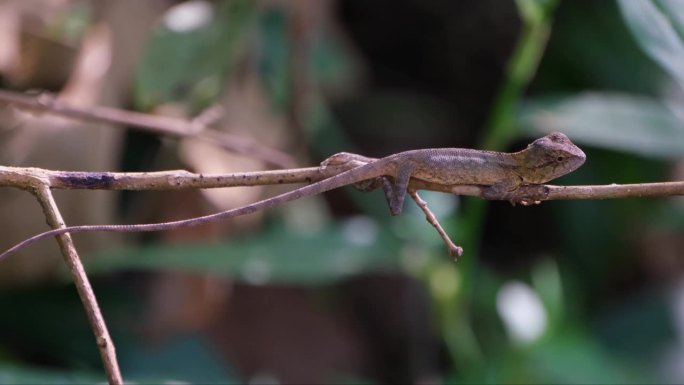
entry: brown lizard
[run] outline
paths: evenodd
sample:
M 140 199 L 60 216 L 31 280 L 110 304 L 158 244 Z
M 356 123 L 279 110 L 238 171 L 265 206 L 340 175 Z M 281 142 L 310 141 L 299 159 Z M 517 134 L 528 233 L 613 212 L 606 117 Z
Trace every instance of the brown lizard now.
M 487 186 L 482 193 L 485 198 L 493 198 L 505 196 L 522 185 L 542 184 L 573 171 L 583 164 L 586 158 L 584 153 L 562 133 L 555 132 L 536 140 L 519 152 L 509 153 L 470 149 L 448 148 L 411 150 L 376 159 L 345 153 L 335 155 L 322 164 L 357 160 L 362 165 L 315 183 L 241 207 L 209 215 L 182 220 L 159 223 L 123 225 L 89 225 L 73 226 L 50 230 L 24 240 L 0 255 L 0 260 L 14 252 L 40 239 L 66 233 L 101 231 L 127 232 L 159 231 L 192 226 L 252 213 L 298 199 L 315 195 L 347 185 L 356 185 L 369 180 L 371 188 L 381 183 L 386 195 L 392 215 L 400 215 L 410 180 L 415 179 L 444 186 L 465 185 Z M 461 251 L 459 247 L 456 253 L 460 255 Z

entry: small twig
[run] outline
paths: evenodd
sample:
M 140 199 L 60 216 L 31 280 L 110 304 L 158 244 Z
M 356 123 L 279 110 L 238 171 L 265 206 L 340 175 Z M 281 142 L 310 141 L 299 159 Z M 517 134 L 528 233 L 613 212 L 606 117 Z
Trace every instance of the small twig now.
M 109 384 L 123 384 L 122 378 L 117 360 L 113 341 L 110 336 L 91 285 L 89 281 L 82 263 L 73 243 L 70 234 L 66 233 L 56 237 L 66 264 L 72 276 L 79 295 L 86 311 L 87 317 L 95 336 Z M 46 184 L 39 183 L 31 190 L 41 204 L 48 223 L 54 229 L 66 227 L 50 189 Z
M 457 258 L 461 256 L 463 252 L 462 248 L 454 243 L 443 228 L 436 217 L 431 211 L 427 205 L 427 202 L 422 199 L 415 190 L 410 189 L 408 192 L 412 198 L 416 203 L 420 209 L 424 212 L 426 219 L 437 231 L 447 247 L 449 253 L 452 257 Z
M 95 106 L 84 108 L 69 105 L 59 100 L 49 93 L 41 93 L 36 96 L 32 96 L 20 93 L 0 89 L 0 102 L 8 104 L 20 109 L 40 113 L 49 113 L 69 118 L 134 127 L 155 133 L 180 137 L 195 137 L 213 142 L 230 151 L 266 161 L 270 164 L 279 167 L 292 167 L 295 163 L 291 156 L 278 150 L 263 145 L 251 139 L 215 130 L 209 128 L 209 124 L 217 119 L 216 114 L 221 112 L 211 108 L 192 120 L 185 120 L 102 106 Z
M 676 182 L 665 182 L 633 184 L 623 184 L 572 186 L 559 186 L 553 185 L 531 186 L 526 186 L 524 190 L 520 192 L 520 197 L 526 195 L 530 198 L 538 201 L 551 200 L 565 200 L 610 199 L 634 197 L 646 197 L 669 196 L 684 195 L 684 181 L 678 181 Z
M 684 195 L 684 181 L 631 184 L 561 186 L 555 185 L 537 185 L 521 186 L 516 190 L 500 196 L 493 196 L 489 194 L 484 198 L 486 186 L 479 186 L 461 185 L 447 186 L 416 180 L 411 182 L 411 187 L 417 190 L 426 190 L 480 197 L 488 200 L 507 200 L 515 203 L 532 204 L 552 200 L 590 200 L 613 199 L 636 197 L 659 197 Z

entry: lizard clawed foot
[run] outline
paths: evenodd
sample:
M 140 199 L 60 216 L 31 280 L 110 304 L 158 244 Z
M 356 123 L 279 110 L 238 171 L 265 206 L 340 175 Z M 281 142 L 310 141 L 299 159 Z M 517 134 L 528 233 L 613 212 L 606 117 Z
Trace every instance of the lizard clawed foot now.
M 455 260 L 462 255 L 463 249 L 452 241 L 435 216 L 428 207 L 426 202 L 419 196 L 415 190 L 408 189 L 408 191 L 411 197 L 416 203 L 420 209 L 424 212 L 427 221 L 435 228 L 446 245 L 449 255 L 455 258 Z
M 538 205 L 542 203 L 542 201 L 540 200 L 536 200 L 528 198 L 523 198 L 519 199 L 515 198 L 517 199 L 510 199 L 509 202 L 512 206 L 517 206 L 515 205 L 519 204 L 523 206 L 527 206 Z
M 454 257 L 455 260 L 462 255 L 463 251 L 463 248 L 454 244 L 449 241 L 451 244 L 447 246 L 449 255 L 453 257 Z

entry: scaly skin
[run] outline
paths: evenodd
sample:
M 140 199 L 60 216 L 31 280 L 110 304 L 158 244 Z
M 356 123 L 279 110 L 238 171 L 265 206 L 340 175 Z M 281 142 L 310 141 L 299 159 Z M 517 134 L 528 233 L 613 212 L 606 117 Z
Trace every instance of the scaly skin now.
M 556 132 L 536 140 L 525 149 L 514 153 L 508 153 L 468 149 L 451 148 L 412 150 L 377 159 L 357 157 L 370 162 L 313 184 L 241 207 L 205 216 L 170 222 L 146 224 L 122 225 L 93 225 L 73 226 L 47 231 L 27 239 L 9 249 L 0 255 L 0 260 L 24 247 L 41 239 L 66 233 L 104 231 L 115 232 L 131 232 L 160 231 L 193 226 L 243 215 L 280 205 L 294 200 L 319 194 L 347 185 L 353 185 L 368 180 L 383 178 L 391 213 L 396 216 L 401 213 L 408 185 L 411 178 L 442 185 L 470 185 L 489 186 L 485 191 L 485 196 L 498 196 L 516 189 L 521 185 L 542 184 L 573 171 L 583 164 L 586 158 L 584 153 L 563 134 Z M 341 153 L 330 158 L 333 163 L 335 157 L 356 156 L 352 154 Z

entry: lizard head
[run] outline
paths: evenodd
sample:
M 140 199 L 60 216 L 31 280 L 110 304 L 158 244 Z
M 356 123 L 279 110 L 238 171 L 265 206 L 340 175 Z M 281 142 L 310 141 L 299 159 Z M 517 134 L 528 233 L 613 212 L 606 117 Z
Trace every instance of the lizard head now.
M 575 170 L 585 162 L 586 156 L 582 150 L 570 141 L 570 139 L 564 134 L 559 132 L 555 132 L 531 142 L 526 149 L 516 153 L 524 171 L 521 175 L 524 182 L 531 184 L 542 184 L 571 172 Z

